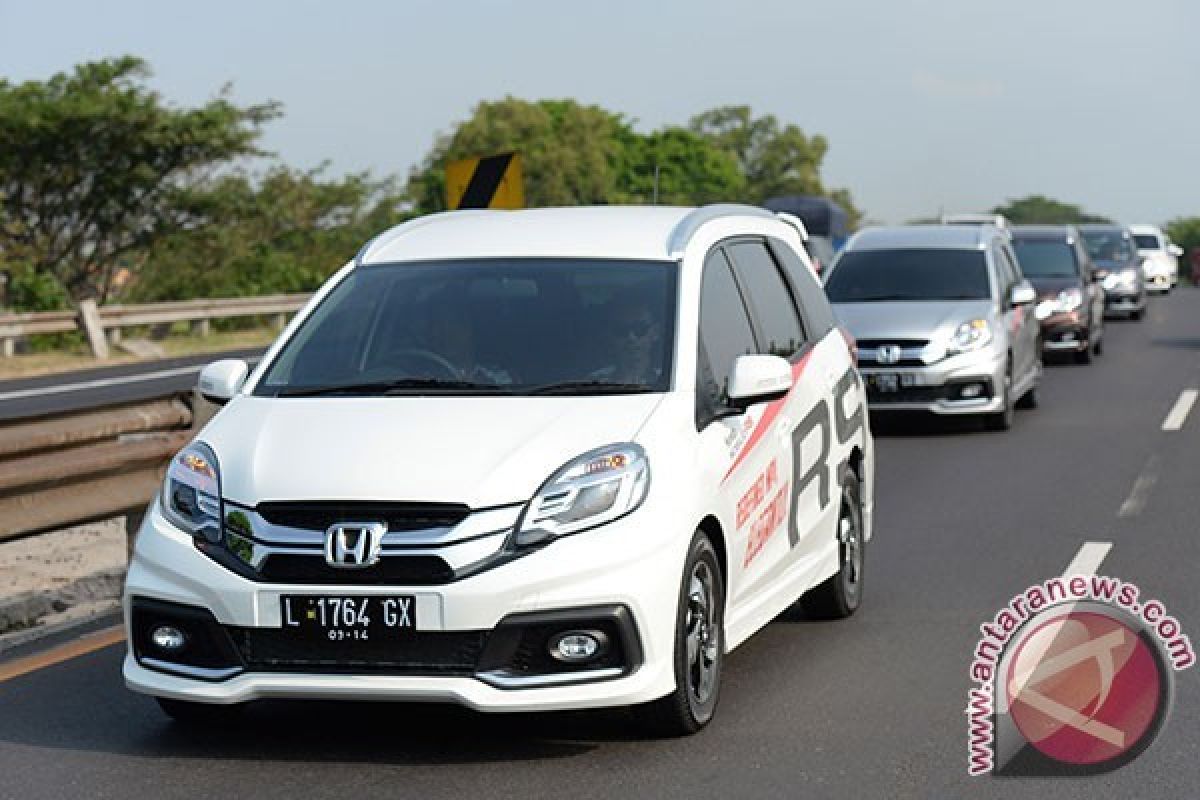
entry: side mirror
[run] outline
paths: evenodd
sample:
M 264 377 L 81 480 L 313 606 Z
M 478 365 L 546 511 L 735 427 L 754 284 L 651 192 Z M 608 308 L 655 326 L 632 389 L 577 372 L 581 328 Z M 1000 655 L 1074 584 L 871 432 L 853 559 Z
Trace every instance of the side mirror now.
M 1172 244 L 1167 247 L 1169 254 L 1177 258 L 1181 257 L 1184 253 L 1183 249 L 1179 246 L 1175 244 Z
M 792 365 L 783 357 L 772 355 L 743 355 L 736 358 L 730 375 L 728 393 L 730 406 L 739 411 L 743 411 L 754 404 L 773 401 L 784 397 L 793 386 Z
M 1012 306 L 1024 306 L 1033 304 L 1037 299 L 1037 293 L 1033 286 L 1027 281 L 1024 280 L 1012 287 L 1010 295 L 1010 302 Z
M 249 371 L 248 363 L 239 359 L 225 359 L 211 363 L 204 367 L 199 376 L 197 390 L 207 400 L 219 405 L 227 403 L 241 388 L 245 381 Z

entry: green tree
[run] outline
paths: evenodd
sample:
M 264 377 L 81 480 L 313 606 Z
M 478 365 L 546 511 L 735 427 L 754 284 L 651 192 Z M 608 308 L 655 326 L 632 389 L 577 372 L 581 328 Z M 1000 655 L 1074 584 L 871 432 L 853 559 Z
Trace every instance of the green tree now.
M 1190 254 L 1194 249 L 1200 248 L 1200 217 L 1179 217 L 1169 222 L 1166 227 L 1166 231 L 1170 239 L 1184 250 L 1186 254 Z M 1181 266 L 1181 271 L 1187 271 L 1187 269 Z
M 451 135 L 440 136 L 421 166 L 410 174 L 409 191 L 419 210 L 426 212 L 445 210 L 445 166 L 448 161 L 509 151 L 521 152 L 527 205 L 533 207 L 608 203 L 617 190 L 617 167 L 623 157 L 618 139 L 624 125 L 620 117 L 595 106 L 584 106 L 572 100 L 545 100 L 534 103 L 509 96 L 502 100 L 478 104 L 467 121 L 461 123 Z
M 1083 211 L 1080 206 L 1061 202 L 1041 195 L 1031 195 L 1018 199 L 1010 199 L 1007 204 L 995 207 L 990 213 L 1003 214 L 1012 224 L 1070 224 L 1109 223 L 1109 219 Z
M 715 202 L 737 201 L 743 193 L 744 179 L 733 157 L 696 133 L 683 128 L 669 127 L 644 136 L 625 126 L 619 134 L 622 157 L 619 165 L 613 202 L 636 203 L 652 203 L 656 198 L 655 186 L 657 170 L 657 203 L 667 205 L 696 205 Z
M 0 79 L 0 253 L 6 262 L 24 264 L 43 279 L 48 275 L 74 302 L 90 296 L 106 299 L 112 290 L 117 270 L 170 232 L 193 221 L 179 195 L 201 185 L 235 158 L 260 154 L 256 146 L 262 125 L 280 114 L 276 103 L 238 107 L 225 92 L 199 108 L 173 109 L 144 84 L 150 73 L 144 61 L 129 56 L 78 65 L 71 73 L 59 73 L 47 80 L 12 84 Z
M 195 297 L 244 296 L 315 290 L 331 273 L 351 259 L 363 243 L 379 232 L 411 215 L 400 210 L 401 197 L 392 180 L 374 180 L 364 173 L 334 180 L 323 177 L 323 169 L 301 172 L 276 165 L 257 181 L 243 174 L 229 174 L 201 188 L 194 189 L 179 197 L 182 209 L 196 224 L 163 236 L 144 252 L 144 263 L 130 291 L 130 299 L 138 301 L 175 300 Z
M 807 135 L 794 124 L 783 125 L 774 115 L 755 117 L 749 106 L 724 106 L 700 113 L 690 120 L 688 127 L 735 157 L 744 178 L 742 201 L 758 205 L 772 197 L 787 195 L 811 195 L 826 196 L 838 203 L 847 213 L 852 229 L 861 221 L 862 213 L 855 205 L 847 189 L 826 190 L 820 178 L 820 169 L 828 148 L 828 141 L 821 135 Z

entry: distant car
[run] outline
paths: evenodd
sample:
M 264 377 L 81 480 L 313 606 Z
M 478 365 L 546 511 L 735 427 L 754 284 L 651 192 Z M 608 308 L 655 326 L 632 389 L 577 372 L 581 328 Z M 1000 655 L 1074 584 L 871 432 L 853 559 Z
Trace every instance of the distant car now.
M 919 225 L 902 227 L 865 229 L 851 238 L 826 277 L 826 290 L 840 321 L 856 340 L 860 369 L 867 385 L 869 409 L 926 411 L 946 415 L 983 415 L 989 428 L 1002 430 L 1012 426 L 1014 406 L 1035 407 L 1036 391 L 1042 371 L 1039 326 L 1032 311 L 1037 292 L 1021 274 L 1007 233 L 994 226 Z
M 1093 264 L 1078 230 L 1070 226 L 1017 226 L 1012 233 L 1012 243 L 1023 274 L 1037 290 L 1039 301 L 1035 308 L 1035 315 L 1040 322 L 1043 348 L 1046 352 L 1070 352 L 1079 363 L 1089 363 L 1093 355 L 1102 353 L 1105 300 L 1104 291 L 1097 281 Z
M 1113 225 L 1083 225 L 1078 227 L 1083 236 L 1088 252 L 1097 268 L 1097 277 L 1104 289 L 1106 314 L 1125 314 L 1135 321 L 1142 318 L 1146 304 L 1146 285 L 1142 265 L 1143 259 L 1139 254 L 1132 234 L 1127 227 Z
M 1151 225 L 1131 225 L 1130 229 L 1133 235 L 1139 254 L 1144 258 L 1143 269 L 1148 290 L 1166 293 L 1178 283 L 1178 257 L 1183 254 L 1182 249 L 1170 242 L 1166 235 L 1159 227 Z
M 941 223 L 945 225 L 991 225 L 1002 230 L 1007 230 L 1012 226 L 1004 215 L 991 213 L 959 213 L 955 214 L 942 214 Z

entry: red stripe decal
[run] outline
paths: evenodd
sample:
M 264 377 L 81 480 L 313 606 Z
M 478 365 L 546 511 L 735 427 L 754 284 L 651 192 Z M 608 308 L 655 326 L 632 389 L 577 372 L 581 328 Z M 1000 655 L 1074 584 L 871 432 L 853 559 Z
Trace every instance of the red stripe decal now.
M 722 483 L 739 467 L 752 450 L 765 435 L 768 429 L 780 412 L 798 383 L 798 382 L 814 350 L 810 349 L 799 361 L 792 365 L 793 384 L 787 395 L 769 404 L 751 435 L 738 453 L 733 463 L 723 478 Z

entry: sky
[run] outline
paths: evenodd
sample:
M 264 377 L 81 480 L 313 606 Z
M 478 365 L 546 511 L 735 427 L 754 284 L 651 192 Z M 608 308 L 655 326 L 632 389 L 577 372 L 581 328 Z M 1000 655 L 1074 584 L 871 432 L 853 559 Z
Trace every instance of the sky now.
M 200 105 L 229 83 L 237 102 L 281 101 L 286 116 L 269 124 L 262 143 L 293 167 L 311 167 L 327 161 L 331 175 L 363 170 L 403 176 L 481 100 L 514 96 L 532 100 L 569 97 L 625 114 L 643 131 L 686 122 L 693 114 L 722 105 L 744 104 L 829 139 L 822 177 L 828 187 L 848 187 L 871 222 L 896 223 L 945 211 L 982 210 L 1026 194 L 1044 194 L 1130 224 L 1200 214 L 1200 4 L 1192 0 L 1013 0 L 1003 3 L 956 0 L 713 1 L 497 2 L 208 0 L 202 3 L 33 0 L 0 0 L 0 77 L 11 82 L 46 78 L 83 61 L 132 53 L 150 62 L 151 84 L 170 104 Z

